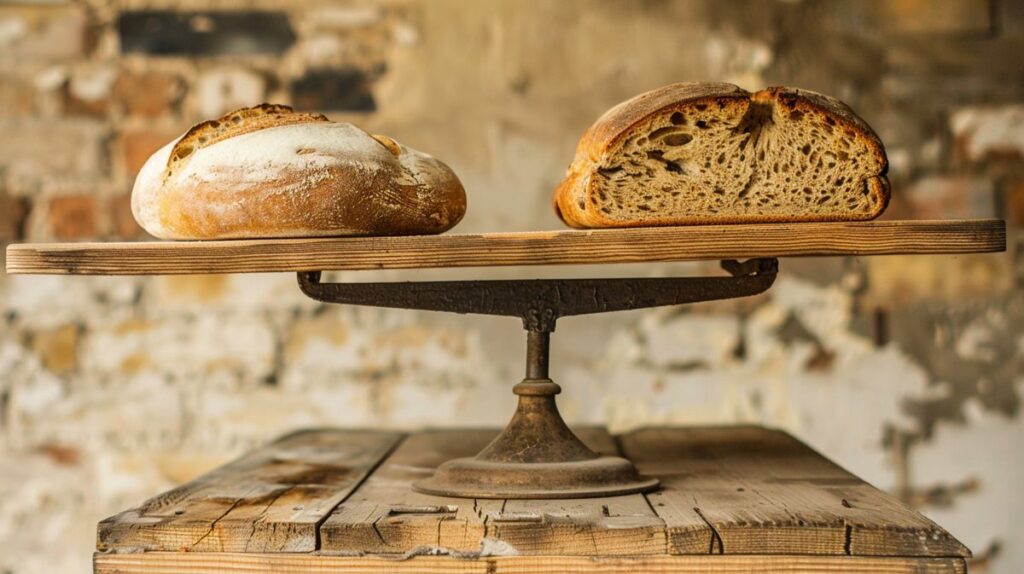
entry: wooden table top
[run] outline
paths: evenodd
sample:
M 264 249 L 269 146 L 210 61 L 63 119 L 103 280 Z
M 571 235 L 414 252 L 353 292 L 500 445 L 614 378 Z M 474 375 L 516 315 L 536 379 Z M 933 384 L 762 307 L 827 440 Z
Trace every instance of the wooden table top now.
M 685 261 L 805 256 L 853 256 L 980 253 L 1006 250 L 1006 222 L 999 220 L 953 220 L 931 221 L 887 220 L 862 222 L 748 224 L 588 230 L 547 231 L 421 236 L 237 240 L 190 242 L 138 242 L 13 244 L 7 247 L 6 268 L 10 274 L 153 275 L 176 274 L 286 272 L 348 270 Z
M 875 489 L 784 432 L 751 426 L 648 429 L 614 437 L 601 428 L 580 429 L 577 434 L 595 451 L 629 457 L 644 475 L 660 478 L 662 488 L 649 494 L 570 500 L 493 500 L 448 498 L 415 493 L 409 486 L 447 459 L 473 455 L 495 436 L 498 430 L 454 429 L 411 433 L 364 430 L 315 430 L 292 434 L 206 475 L 99 523 L 95 561 L 97 572 L 367 572 L 384 570 L 399 572 L 754 572 L 963 572 L 970 551 L 943 529 L 892 496 Z

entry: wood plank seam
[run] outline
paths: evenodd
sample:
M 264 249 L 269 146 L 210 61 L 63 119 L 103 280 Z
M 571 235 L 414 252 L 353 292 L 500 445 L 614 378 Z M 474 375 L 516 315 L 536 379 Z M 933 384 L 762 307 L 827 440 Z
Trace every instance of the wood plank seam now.
M 399 447 L 409 437 L 409 433 L 403 433 L 399 439 L 395 441 L 388 451 L 381 457 L 376 462 L 372 467 L 358 482 L 343 499 L 339 501 L 328 510 L 315 524 L 315 546 L 317 551 L 322 550 L 321 532 L 321 528 L 323 524 L 333 513 L 338 507 L 353 496 L 362 486 L 377 470 L 380 466 L 384 464 Z M 375 525 L 374 530 L 381 536 Z

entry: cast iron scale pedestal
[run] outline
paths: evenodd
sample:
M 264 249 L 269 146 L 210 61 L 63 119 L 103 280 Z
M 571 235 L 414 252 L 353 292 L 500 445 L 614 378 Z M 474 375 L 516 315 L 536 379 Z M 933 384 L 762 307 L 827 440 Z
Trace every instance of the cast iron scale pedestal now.
M 451 460 L 441 465 L 434 475 L 412 486 L 422 493 L 467 498 L 534 499 L 545 498 L 576 498 L 619 495 L 656 489 L 658 480 L 640 476 L 632 464 L 624 458 L 598 455 L 571 432 L 559 414 L 554 397 L 562 390 L 548 375 L 550 336 L 559 317 L 646 308 L 742 297 L 760 293 L 772 286 L 778 267 L 776 258 L 745 261 L 726 260 L 721 263 L 732 277 L 587 279 L 560 279 L 375 283 L 320 283 L 320 272 L 298 273 L 299 288 L 312 299 L 332 303 L 521 317 L 527 336 L 526 377 L 512 388 L 520 400 L 515 413 L 503 432 L 474 457 Z

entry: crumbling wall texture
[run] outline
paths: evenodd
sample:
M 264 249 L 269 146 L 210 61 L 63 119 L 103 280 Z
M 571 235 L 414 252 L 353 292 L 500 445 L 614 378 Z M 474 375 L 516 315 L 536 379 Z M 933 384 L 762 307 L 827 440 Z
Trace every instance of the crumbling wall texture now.
M 606 108 L 641 91 L 680 80 L 725 80 L 750 89 L 787 83 L 843 98 L 876 128 L 889 149 L 894 199 L 886 218 L 1007 218 L 1010 228 L 1010 253 L 978 256 L 784 260 L 777 287 L 748 300 L 563 320 L 553 339 L 553 375 L 566 389 L 559 402 L 573 422 L 604 422 L 619 430 L 646 424 L 754 422 L 783 427 L 870 481 L 901 496 L 947 527 L 976 551 L 972 572 L 1024 572 L 1024 464 L 1021 367 L 1024 350 L 1024 262 L 1017 244 L 1024 213 L 1024 5 L 1013 0 L 727 1 L 483 1 L 83 0 L 0 5 L 0 242 L 144 239 L 128 209 L 132 178 L 149 153 L 197 121 L 262 101 L 286 103 L 385 133 L 446 160 L 465 182 L 471 206 L 460 232 L 561 228 L 550 207 L 550 192 L 564 172 L 580 132 Z M 184 480 L 290 428 L 315 425 L 361 426 L 500 425 L 514 406 L 510 387 L 521 375 L 524 338 L 515 320 L 324 306 L 300 297 L 292 275 L 124 278 L 0 277 L 0 572 L 88 572 L 96 520 Z M 630 267 L 345 274 L 350 279 L 700 273 L 713 267 L 680 264 Z

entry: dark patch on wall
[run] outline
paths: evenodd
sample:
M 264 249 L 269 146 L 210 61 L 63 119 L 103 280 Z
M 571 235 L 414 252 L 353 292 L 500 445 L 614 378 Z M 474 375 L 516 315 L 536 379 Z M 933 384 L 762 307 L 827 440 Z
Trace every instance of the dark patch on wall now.
M 371 88 L 377 74 L 353 68 L 325 69 L 311 70 L 292 84 L 291 90 L 293 107 L 297 110 L 330 110 L 367 112 L 376 110 L 376 104 Z
M 141 10 L 124 12 L 119 16 L 117 24 L 122 53 L 141 53 L 153 55 L 186 55 L 209 56 L 240 54 L 283 54 L 297 39 L 285 13 L 277 11 L 231 11 L 182 12 L 167 10 Z
M 904 410 L 918 421 L 920 435 L 925 438 L 932 436 L 936 423 L 943 420 L 960 422 L 964 420 L 963 406 L 970 399 L 975 399 L 987 410 L 1009 416 L 1016 416 L 1020 409 L 1020 398 L 1017 393 L 1016 384 L 1024 367 L 1024 356 L 1018 344 L 1024 334 L 1024 294 L 1018 293 L 1003 297 L 962 303 L 927 303 L 891 310 L 889 326 L 892 341 L 917 364 L 926 369 L 931 385 L 944 385 L 948 392 L 926 398 L 910 398 L 903 404 Z M 967 335 L 975 342 L 968 345 L 960 341 Z M 972 347 L 973 351 L 964 355 L 963 347 Z
M 827 349 L 819 338 L 805 326 L 795 314 L 791 312 L 781 326 L 777 329 L 776 333 L 780 341 L 787 346 L 791 346 L 797 343 L 809 343 L 814 349 L 814 354 L 810 356 L 804 364 L 804 368 L 809 371 L 818 371 L 825 372 L 830 370 L 834 363 L 836 356 L 835 352 Z

